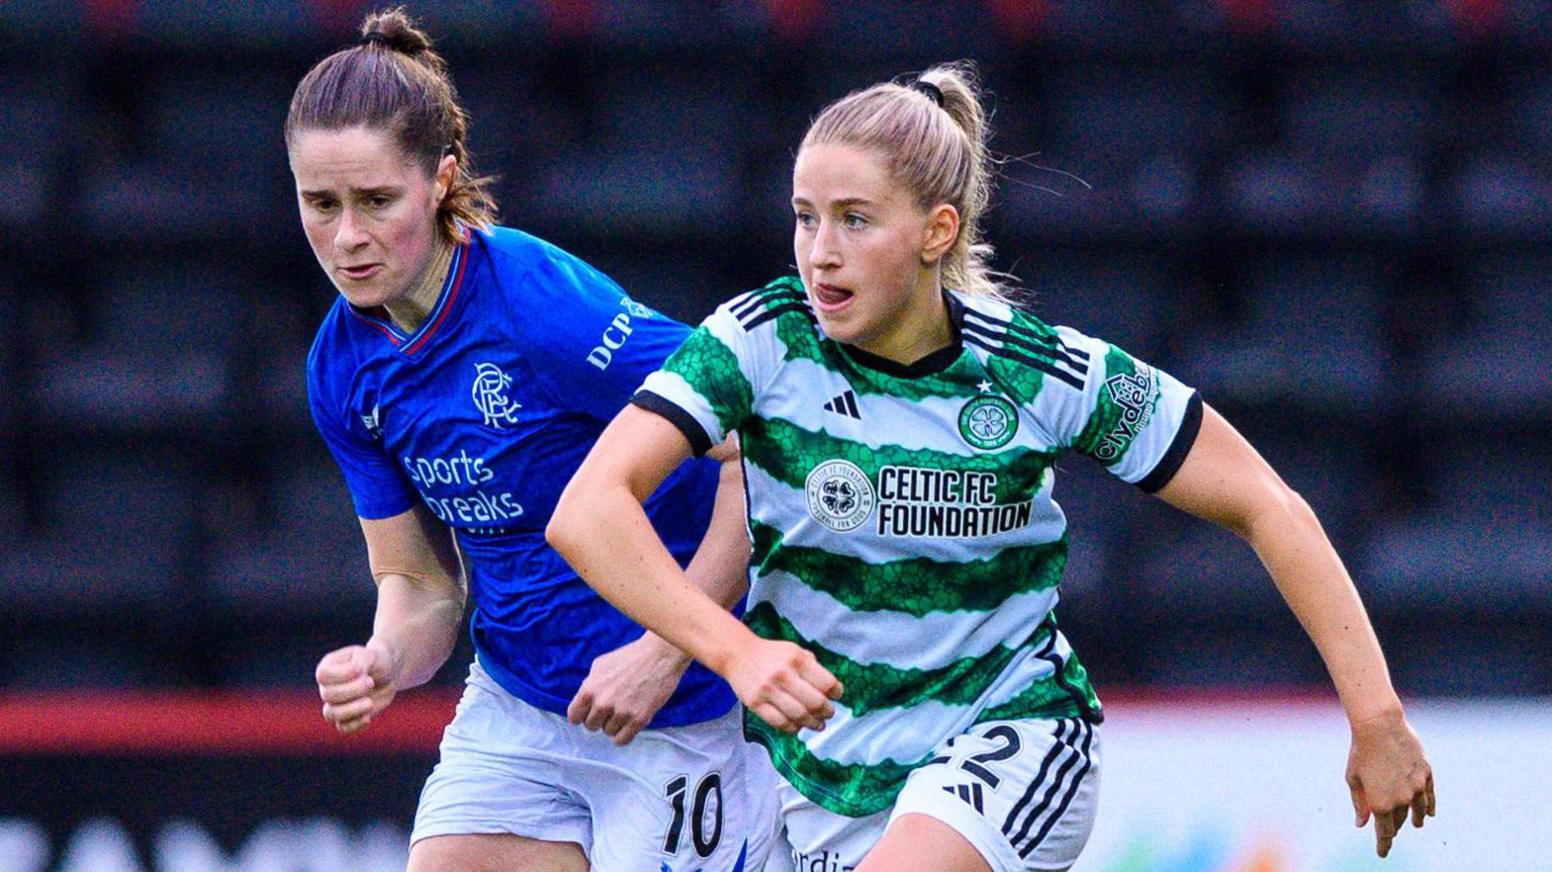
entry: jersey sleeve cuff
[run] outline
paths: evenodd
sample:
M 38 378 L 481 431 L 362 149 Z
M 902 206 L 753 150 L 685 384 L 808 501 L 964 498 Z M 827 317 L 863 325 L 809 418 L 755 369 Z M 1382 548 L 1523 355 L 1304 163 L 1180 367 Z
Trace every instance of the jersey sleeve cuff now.
M 645 390 L 640 390 L 631 399 L 631 404 L 664 417 L 685 435 L 690 443 L 694 455 L 698 457 L 703 455 L 713 447 L 713 441 L 695 418 L 679 406 L 658 394 Z
M 356 515 L 360 518 L 367 520 L 379 520 L 397 516 L 413 508 L 417 502 L 416 498 L 407 496 L 401 499 L 383 498 L 365 502 L 358 499 L 353 499 Z
M 1151 472 L 1135 484 L 1146 493 L 1154 493 L 1167 484 L 1179 470 L 1190 450 L 1199 432 L 1203 414 L 1203 403 L 1199 392 L 1193 391 L 1189 399 L 1180 425 L 1170 446 Z

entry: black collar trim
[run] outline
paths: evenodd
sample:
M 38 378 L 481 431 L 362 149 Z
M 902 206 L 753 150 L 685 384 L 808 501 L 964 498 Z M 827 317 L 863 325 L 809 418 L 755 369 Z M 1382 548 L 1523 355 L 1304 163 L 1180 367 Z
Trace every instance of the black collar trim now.
M 945 288 L 942 293 L 948 310 L 952 337 L 951 343 L 907 365 L 873 354 L 855 346 L 839 343 L 848 357 L 860 366 L 899 378 L 917 378 L 936 374 L 945 370 L 955 362 L 963 351 L 962 330 L 964 319 L 964 304 Z

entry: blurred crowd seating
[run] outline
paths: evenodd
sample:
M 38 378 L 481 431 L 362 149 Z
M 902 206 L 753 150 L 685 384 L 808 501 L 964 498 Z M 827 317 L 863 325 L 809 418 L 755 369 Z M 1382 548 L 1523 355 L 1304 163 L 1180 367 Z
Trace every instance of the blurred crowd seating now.
M 504 221 L 551 239 L 605 268 L 634 294 L 686 320 L 790 268 L 788 188 L 792 153 L 812 112 L 848 90 L 941 60 L 975 57 L 992 92 L 1003 176 L 989 234 L 1044 318 L 1108 338 L 1201 389 L 1316 508 L 1366 596 L 1404 694 L 1552 693 L 1552 375 L 1552 161 L 1552 7 L 1529 0 L 874 2 L 859 0 L 442 0 L 412 9 L 440 40 L 473 121 L 472 146 L 481 169 L 499 174 Z M 0 5 L 0 120 L 0 321 L 12 330 L 0 367 L 0 633 L 0 687 L 306 684 L 319 654 L 367 634 L 374 592 L 347 494 L 308 418 L 301 372 L 312 331 L 333 297 L 299 230 L 280 130 L 292 86 L 313 62 L 346 43 L 366 6 L 353 1 L 32 0 Z M 1073 559 L 1061 618 L 1102 685 L 1276 686 L 1322 682 L 1321 665 L 1248 548 L 1230 535 L 1146 499 L 1075 458 L 1056 493 L 1073 522 Z

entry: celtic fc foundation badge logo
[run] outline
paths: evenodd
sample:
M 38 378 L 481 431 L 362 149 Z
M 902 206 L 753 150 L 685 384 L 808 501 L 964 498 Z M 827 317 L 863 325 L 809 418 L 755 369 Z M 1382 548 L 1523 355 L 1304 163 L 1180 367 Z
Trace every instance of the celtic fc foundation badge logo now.
M 807 477 L 805 487 L 808 508 L 811 516 L 829 529 L 845 533 L 862 525 L 872 512 L 876 495 L 867 476 L 859 467 L 845 460 L 832 460 L 822 463 L 813 469 Z
M 991 450 L 1003 447 L 1011 441 L 1017 430 L 1018 423 L 1015 409 L 1011 403 L 999 396 L 984 394 L 968 401 L 963 407 L 959 416 L 959 432 L 966 442 L 978 449 Z

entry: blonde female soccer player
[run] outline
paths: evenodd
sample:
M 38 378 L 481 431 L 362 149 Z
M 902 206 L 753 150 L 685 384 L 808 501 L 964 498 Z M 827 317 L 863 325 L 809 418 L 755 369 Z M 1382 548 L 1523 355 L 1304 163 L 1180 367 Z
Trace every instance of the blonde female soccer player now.
M 723 681 L 606 604 L 546 545 L 542 532 L 562 488 L 594 439 L 640 383 L 691 331 L 628 297 L 604 275 L 556 246 L 492 222 L 493 202 L 467 162 L 465 118 L 442 60 L 402 10 L 368 16 L 360 43 L 320 61 L 297 86 L 284 129 L 303 228 L 320 265 L 339 292 L 307 358 L 309 398 L 315 423 L 344 475 L 361 521 L 378 595 L 371 638 L 326 654 L 315 669 L 325 717 L 345 733 L 364 728 L 402 691 L 426 681 L 448 659 L 463 619 L 465 569 L 475 656 L 458 711 L 442 737 L 439 762 L 422 791 L 411 838 L 411 870 L 759 870 L 775 834 L 774 775 L 743 737 L 735 699 Z M 671 475 L 646 508 L 677 564 L 729 604 L 741 595 L 747 551 L 737 465 L 697 461 Z M 717 498 L 719 477 L 731 483 L 731 497 Z
M 910 85 L 878 84 L 828 106 L 812 123 L 797 155 L 793 177 L 794 247 L 799 273 L 725 303 L 701 325 L 606 430 L 563 495 L 547 531 L 551 542 L 603 596 L 728 679 L 749 712 L 747 725 L 783 776 L 783 821 L 800 868 L 880 870 L 1062 870 L 1074 863 L 1092 828 L 1098 784 L 1101 708 L 1086 674 L 1052 617 L 1067 543 L 1064 517 L 1051 498 L 1055 461 L 1066 451 L 1087 455 L 1127 482 L 1246 537 L 1318 647 L 1353 726 L 1348 777 L 1360 822 L 1372 813 L 1382 857 L 1409 810 L 1418 826 L 1434 806 L 1430 767 L 1391 686 L 1383 655 L 1353 585 L 1309 508 L 1195 391 L 1117 348 L 1067 327 L 1052 327 L 1005 302 L 987 269 L 977 226 L 989 200 L 984 118 L 971 69 L 942 65 Z M 749 608 L 742 624 L 687 582 L 639 508 L 666 473 L 734 431 L 742 440 L 753 547 Z

